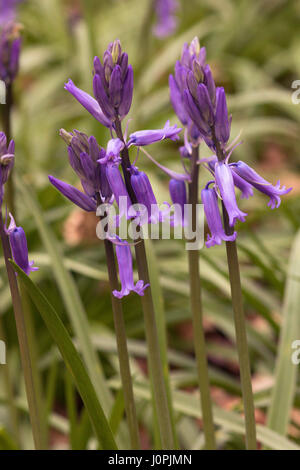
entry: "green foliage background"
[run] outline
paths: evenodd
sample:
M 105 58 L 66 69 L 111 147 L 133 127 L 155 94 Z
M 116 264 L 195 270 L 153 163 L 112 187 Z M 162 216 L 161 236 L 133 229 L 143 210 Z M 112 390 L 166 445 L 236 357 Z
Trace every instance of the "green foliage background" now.
M 228 103 L 233 116 L 232 138 L 242 130 L 243 145 L 236 149 L 234 156 L 256 166 L 268 180 L 276 181 L 283 175 L 285 184 L 294 185 L 295 191 L 283 200 L 280 210 L 270 211 L 265 198 L 256 193 L 251 200 L 240 203 L 249 216 L 245 224 L 240 224 L 238 242 L 248 327 L 249 343 L 258 417 L 263 423 L 259 428 L 259 439 L 265 447 L 281 449 L 300 445 L 299 394 L 299 368 L 291 363 L 292 341 L 300 339 L 299 292 L 300 243 L 297 234 L 300 219 L 299 182 L 300 106 L 292 103 L 292 82 L 300 77 L 299 1 L 293 0 L 198 0 L 180 1 L 179 27 L 175 35 L 161 42 L 152 36 L 153 18 L 149 17 L 149 0 L 86 0 L 82 1 L 28 0 L 22 5 L 20 16 L 24 38 L 19 77 L 15 87 L 15 103 L 13 115 L 13 135 L 16 141 L 17 221 L 26 231 L 32 258 L 40 268 L 33 278 L 52 303 L 75 341 L 80 344 L 80 320 L 86 317 L 90 328 L 92 343 L 100 359 L 106 390 L 104 399 L 106 411 L 113 407 L 113 427 L 122 448 L 128 447 L 128 437 L 122 421 L 122 402 L 117 392 L 120 386 L 109 289 L 102 245 L 93 236 L 93 221 L 82 216 L 49 185 L 47 175 L 52 174 L 71 183 L 78 184 L 68 162 L 65 145 L 58 135 L 59 128 L 77 129 L 95 136 L 104 148 L 109 135 L 62 87 L 69 77 L 85 91 L 92 92 L 92 61 L 95 54 L 101 56 L 110 41 L 118 37 L 134 68 L 135 88 L 129 130 L 161 127 L 169 117 L 172 123 L 178 122 L 169 102 L 168 79 L 185 41 L 191 41 L 196 34 L 205 47 L 218 85 L 223 85 L 229 96 Z M 156 267 L 163 292 L 168 333 L 169 357 L 180 446 L 189 449 L 200 449 L 204 442 L 199 424 L 196 370 L 191 341 L 186 254 L 181 241 L 155 241 Z M 219 448 L 243 448 L 243 430 L 229 284 L 223 246 L 200 250 L 211 379 L 215 396 L 230 397 L 230 410 L 216 404 Z M 86 413 L 47 330 L 34 307 L 30 304 L 37 342 L 36 346 L 43 393 L 49 414 L 51 445 L 83 448 L 96 446 Z M 139 418 L 143 428 L 144 446 L 159 446 L 153 426 L 149 387 L 144 370 L 146 351 L 140 299 L 132 294 L 124 302 Z M 0 313 L 7 346 L 7 361 L 21 420 L 22 447 L 32 447 L 12 310 L 3 261 L 1 259 L 0 284 Z M 0 448 L 14 448 L 16 444 L 11 424 L 6 391 L 4 366 L 0 366 Z M 169 199 L 167 178 L 141 154 L 138 166 L 148 172 L 159 203 Z M 175 170 L 181 171 L 177 144 L 165 142 L 152 147 L 151 152 L 156 159 Z M 74 225 L 78 243 L 72 244 L 68 235 Z M 208 178 L 203 169 L 201 176 L 202 183 Z M 280 152 L 280 165 L 273 155 Z M 272 149 L 270 162 L 265 156 Z M 210 155 L 203 147 L 202 156 Z

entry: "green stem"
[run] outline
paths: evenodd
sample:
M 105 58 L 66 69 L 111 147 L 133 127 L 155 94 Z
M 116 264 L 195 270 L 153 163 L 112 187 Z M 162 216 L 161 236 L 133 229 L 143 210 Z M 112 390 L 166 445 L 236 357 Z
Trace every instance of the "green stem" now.
M 232 299 L 238 353 L 239 357 L 241 383 L 244 406 L 246 433 L 246 444 L 248 450 L 255 450 L 257 447 L 255 413 L 252 388 L 249 354 L 247 341 L 246 324 L 243 306 L 243 301 L 239 265 L 236 241 L 231 242 L 226 242 L 226 248 Z M 228 214 L 223 204 L 223 214 L 225 231 L 227 235 L 233 234 L 233 228 L 229 226 Z
M 3 120 L 3 124 L 4 134 L 5 132 L 8 143 L 11 139 L 11 113 L 13 102 L 13 88 L 11 83 L 6 86 L 6 104 L 2 105 L 3 109 L 3 114 L 2 112 Z M 15 210 L 14 184 L 13 175 L 13 170 L 12 170 L 9 178 L 6 184 L 6 194 L 7 204 L 10 212 L 14 214 L 14 217 L 16 217 Z
M 125 408 L 128 424 L 132 449 L 140 449 L 140 443 L 138 423 L 134 398 L 129 356 L 128 350 L 125 324 L 122 305 L 122 302 L 111 294 L 111 298 L 117 344 L 121 378 L 123 387 Z M 105 240 L 104 242 L 106 257 L 111 292 L 118 289 L 119 286 L 115 259 L 113 245 L 109 240 Z M 102 202 L 98 199 L 98 205 Z
M 216 447 L 213 419 L 211 396 L 210 395 L 210 388 L 207 359 L 204 328 L 203 328 L 201 283 L 199 265 L 199 254 L 198 250 L 188 250 L 189 275 L 190 287 L 191 308 L 193 321 L 194 337 L 194 345 L 195 349 L 199 384 L 203 424 L 203 428 L 205 437 L 205 448 L 213 451 Z M 192 208 L 192 227 L 195 232 L 197 217 L 198 191 L 199 165 L 197 164 L 199 147 L 194 147 L 191 162 L 191 177 L 192 181 L 189 185 L 189 197 L 188 201 Z
M 144 291 L 144 295 L 141 298 L 144 316 L 146 339 L 148 347 L 148 358 L 150 374 L 156 407 L 163 449 L 174 449 L 174 441 L 171 420 L 171 416 L 169 408 L 160 352 L 154 307 L 151 289 L 151 285 Z M 141 237 L 135 247 L 136 258 L 139 278 L 143 280 L 146 284 L 150 283 L 146 253 L 144 241 Z M 128 193 L 133 204 L 137 202 L 130 180 L 130 174 L 128 170 L 131 166 L 127 147 L 125 147 L 121 154 L 122 158 L 122 166 L 126 185 Z M 120 121 L 117 118 L 115 125 L 117 135 L 123 142 L 124 140 Z
M 39 413 L 38 398 L 35 388 L 35 384 L 32 369 L 32 363 L 28 341 L 28 337 L 26 327 L 16 275 L 9 261 L 12 257 L 8 238 L 5 232 L 2 216 L 0 214 L 0 232 L 5 262 L 8 278 L 11 294 L 16 324 L 18 338 L 26 391 L 34 441 L 36 449 L 42 449 L 42 439 L 41 441 L 42 431 L 41 418 Z
M 247 337 L 245 316 L 244 311 L 239 264 L 236 241 L 226 242 L 226 249 L 232 300 L 238 354 L 239 358 L 241 386 L 244 406 L 246 438 L 246 446 L 248 450 L 257 450 L 256 431 L 255 412 L 252 387 L 251 373 Z M 224 227 L 226 235 L 232 235 L 235 229 L 229 225 L 229 220 L 227 210 L 222 202 L 223 211 Z M 213 140 L 216 148 L 218 160 L 224 162 L 225 156 L 221 147 L 215 136 L 213 128 Z
M 127 346 L 126 333 L 123 311 L 121 301 L 113 296 L 111 296 L 115 330 L 117 343 L 121 378 L 123 387 L 125 407 L 129 430 L 132 449 L 140 449 L 140 443 L 139 432 L 134 397 L 128 350 Z M 118 281 L 113 248 L 112 243 L 107 240 L 104 241 L 109 277 L 111 290 L 118 290 Z
M 20 434 L 19 427 L 19 416 L 18 409 L 15 405 L 15 398 L 14 387 L 12 381 L 8 361 L 2 369 L 4 377 L 4 382 L 10 414 L 11 420 L 11 425 L 14 436 L 18 446 L 22 445 L 21 444 Z M 0 337 L 6 344 L 6 338 L 2 320 L 2 316 L 0 316 Z
M 38 365 L 38 349 L 37 340 L 34 321 L 30 298 L 25 288 L 21 284 L 20 289 L 20 295 L 21 295 L 23 311 L 28 340 L 29 352 L 31 358 L 32 374 L 34 382 L 34 387 L 37 401 L 36 405 L 39 411 L 41 431 L 40 441 L 43 449 L 47 449 L 48 445 L 47 430 L 47 424 L 45 411 L 41 374 Z

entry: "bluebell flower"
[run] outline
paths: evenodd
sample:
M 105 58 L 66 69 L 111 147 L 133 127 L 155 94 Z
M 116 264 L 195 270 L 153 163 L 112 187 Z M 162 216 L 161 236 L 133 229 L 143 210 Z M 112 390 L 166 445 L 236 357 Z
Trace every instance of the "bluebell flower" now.
M 93 83 L 94 95 L 107 119 L 112 123 L 118 118 L 122 120 L 128 113 L 131 106 L 133 91 L 133 70 L 131 65 L 128 65 L 128 55 L 123 51 L 119 40 L 116 40 L 112 43 L 110 43 L 103 56 L 103 62 L 96 56 L 94 60 L 94 76 Z
M 187 195 L 186 186 L 185 182 L 175 179 L 171 179 L 169 183 L 169 188 L 171 199 L 173 203 L 179 205 L 181 211 L 180 218 L 175 210 L 174 217 L 174 225 L 176 226 L 180 224 L 183 226 L 185 225 L 185 206 L 187 203 Z
M 234 241 L 236 238 L 236 232 L 231 235 L 226 235 L 222 223 L 221 215 L 219 209 L 218 201 L 218 197 L 214 188 L 210 188 L 209 186 L 211 182 L 209 182 L 206 186 L 201 192 L 201 197 L 207 222 L 211 233 L 207 238 L 206 245 L 208 248 L 216 245 L 220 245 L 224 241 Z
M 196 73 L 199 79 L 203 76 L 203 70 L 205 66 L 206 54 L 205 48 L 200 46 L 198 38 L 194 38 L 190 45 L 186 43 L 184 44 L 180 61 L 177 61 L 175 67 L 175 74 L 169 76 L 170 98 L 175 112 L 183 125 L 186 126 L 189 131 L 190 136 L 195 144 L 201 140 L 201 136 L 197 126 L 195 126 L 186 108 L 184 100 L 184 90 L 189 86 L 196 95 L 196 91 L 198 82 L 194 76 L 194 72 Z
M 145 172 L 139 171 L 137 167 L 132 166 L 130 171 L 131 173 L 131 184 L 137 200 L 137 203 L 144 206 L 146 210 L 146 214 L 139 214 L 141 219 L 141 226 L 145 223 L 151 223 L 155 224 L 159 222 L 163 222 L 165 219 L 165 217 L 169 217 L 169 211 L 167 207 L 165 211 L 160 211 L 149 179 Z
M 229 220 L 229 224 L 232 228 L 234 226 L 237 220 L 244 222 L 247 214 L 241 211 L 238 207 L 236 199 L 234 186 L 234 182 L 231 169 L 227 163 L 221 162 L 217 162 L 215 166 L 215 180 L 227 212 Z
M 129 210 L 132 204 L 126 186 L 119 169 L 119 164 L 114 162 L 108 162 L 106 166 L 106 173 L 107 179 L 115 199 L 120 211 L 119 214 L 119 219 L 123 216 L 130 219 Z
M 121 291 L 114 290 L 113 293 L 114 296 L 120 299 L 130 294 L 130 292 L 134 292 L 141 296 L 145 295 L 144 294 L 144 290 L 150 285 L 148 284 L 144 285 L 144 281 L 140 280 L 134 285 L 133 270 L 133 266 L 131 250 L 129 244 L 125 241 L 121 243 L 116 244 L 116 254 L 118 263 L 119 271 L 119 276 L 121 284 Z
M 130 134 L 129 139 L 127 146 L 129 147 L 132 145 L 139 147 L 146 146 L 156 142 L 168 139 L 175 141 L 179 139 L 178 135 L 182 130 L 176 126 L 178 125 L 170 126 L 170 121 L 167 121 L 163 129 L 148 130 L 144 130 L 133 132 L 135 133 Z
M 14 80 L 18 72 L 19 66 L 19 59 L 21 47 L 20 28 L 18 24 L 10 23 L 3 27 L 0 33 L 0 78 L 7 85 L 11 84 Z
M 293 189 L 291 188 L 286 189 L 285 186 L 280 187 L 280 182 L 279 180 L 275 186 L 270 183 L 260 176 L 257 172 L 244 162 L 240 161 L 232 164 L 233 172 L 237 174 L 238 176 L 261 192 L 269 196 L 270 200 L 267 205 L 272 209 L 277 208 L 280 206 L 281 201 L 280 197 L 285 194 L 289 193 Z
M 9 227 L 5 230 L 9 238 L 10 245 L 12 253 L 13 258 L 16 264 L 28 275 L 32 272 L 38 270 L 39 268 L 33 266 L 35 261 L 29 261 L 28 256 L 28 249 L 26 236 L 24 231 L 22 227 L 16 225 L 15 221 L 12 215 L 10 214 L 11 221 Z

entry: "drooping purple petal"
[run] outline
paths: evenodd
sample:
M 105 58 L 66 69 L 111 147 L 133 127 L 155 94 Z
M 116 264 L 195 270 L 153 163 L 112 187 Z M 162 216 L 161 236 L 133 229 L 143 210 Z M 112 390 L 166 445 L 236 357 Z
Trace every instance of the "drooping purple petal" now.
M 34 261 L 29 261 L 28 256 L 28 249 L 26 236 L 24 231 L 22 227 L 17 227 L 13 217 L 10 213 L 11 220 L 10 225 L 6 232 L 8 235 L 11 249 L 13 258 L 16 264 L 28 275 L 32 272 L 38 270 L 38 267 L 33 267 Z
M 121 291 L 114 290 L 113 295 L 119 299 L 130 294 L 132 291 L 136 293 L 141 296 L 145 295 L 144 294 L 144 290 L 150 285 L 148 284 L 144 285 L 144 281 L 140 280 L 134 285 L 133 272 L 133 267 L 131 250 L 129 245 L 125 242 L 124 244 L 116 244 L 116 254 L 118 263 L 119 271 L 119 276 L 121 284 Z
M 129 136 L 128 147 L 132 145 L 139 146 L 145 146 L 166 139 L 170 139 L 174 141 L 178 140 L 179 138 L 178 134 L 180 133 L 182 129 L 177 127 L 177 125 L 171 126 L 169 121 L 167 121 L 163 129 L 151 130 L 144 130 L 133 133 Z
M 232 165 L 233 171 L 239 175 L 239 176 L 258 190 L 271 198 L 268 204 L 272 209 L 279 207 L 281 202 L 281 196 L 290 192 L 293 189 L 291 188 L 286 189 L 285 186 L 280 187 L 280 181 L 274 186 L 259 175 L 255 170 L 245 163 L 240 161 Z
M 205 245 L 209 248 L 217 244 L 220 245 L 224 239 L 224 241 L 234 241 L 236 238 L 236 232 L 233 234 L 228 236 L 225 232 L 222 223 L 221 215 L 219 210 L 218 201 L 218 196 L 213 188 L 207 187 L 201 191 L 202 202 L 204 205 L 204 210 L 209 229 L 210 229 L 211 235 L 209 235 Z
M 244 222 L 247 214 L 241 211 L 238 207 L 235 194 L 234 186 L 234 182 L 231 169 L 226 163 L 222 162 L 217 162 L 215 166 L 215 175 L 216 183 L 218 187 L 229 218 L 229 222 L 230 226 L 234 226 L 237 219 Z
M 232 174 L 234 182 L 234 184 L 241 192 L 241 198 L 245 198 L 248 199 L 248 198 L 253 196 L 253 190 L 251 185 L 237 174 L 237 173 L 233 171 Z

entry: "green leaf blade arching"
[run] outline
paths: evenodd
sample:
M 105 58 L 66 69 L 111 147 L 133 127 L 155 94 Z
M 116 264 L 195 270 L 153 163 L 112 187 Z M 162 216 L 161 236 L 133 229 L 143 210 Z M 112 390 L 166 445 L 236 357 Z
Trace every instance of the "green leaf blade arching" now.
M 283 309 L 283 320 L 277 359 L 275 373 L 275 379 L 268 416 L 268 427 L 283 435 L 287 434 L 291 411 L 296 391 L 296 382 L 298 370 L 298 366 L 292 363 L 292 343 L 296 340 L 300 340 L 300 318 L 299 314 L 300 296 L 300 230 L 296 236 L 292 248 L 290 257 L 288 275 L 285 287 Z
M 41 316 L 52 338 L 56 344 L 73 378 L 79 393 L 80 394 L 88 412 L 91 421 L 100 444 L 105 449 L 117 449 L 113 435 L 106 418 L 91 381 L 86 371 L 82 361 L 67 331 L 57 313 L 44 295 L 40 290 L 22 270 L 12 261 L 11 262 L 18 275 L 18 279 L 28 292 Z

